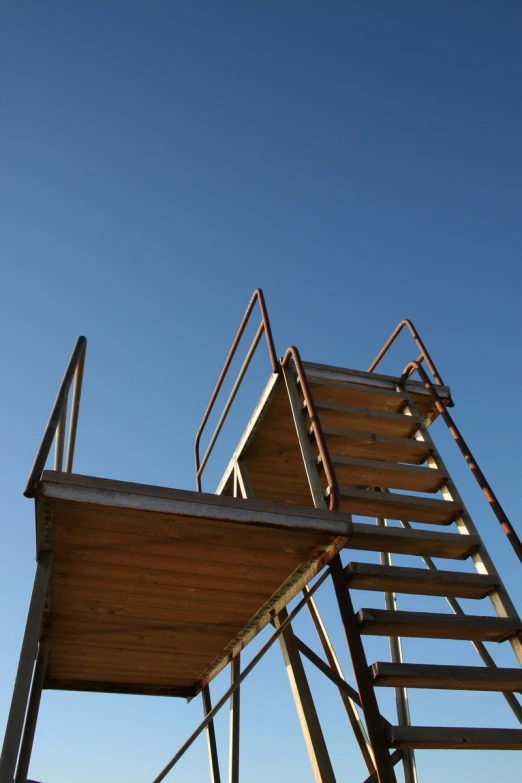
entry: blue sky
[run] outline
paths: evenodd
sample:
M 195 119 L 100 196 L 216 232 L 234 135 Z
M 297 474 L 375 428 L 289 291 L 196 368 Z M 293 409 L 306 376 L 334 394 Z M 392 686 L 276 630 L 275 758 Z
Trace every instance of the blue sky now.
M 2 188 L 0 192 L 0 247 L 2 270 L 3 545 L 0 578 L 5 635 L 0 656 L 0 723 L 7 713 L 33 573 L 34 533 L 33 511 L 22 490 L 72 344 L 78 334 L 87 334 L 89 343 L 76 466 L 77 472 L 193 489 L 193 439 L 230 342 L 254 287 L 264 287 L 279 355 L 294 342 L 306 359 L 365 369 L 399 319 L 412 317 L 454 393 L 456 419 L 519 531 L 520 278 L 520 55 L 521 5 L 515 2 L 277 3 L 64 2 L 3 4 L 0 14 Z M 159 699 L 45 692 L 31 775 L 45 783 L 151 780 L 200 718 L 201 705 Z M 279 652 L 274 650 L 243 689 L 243 776 L 244 782 L 312 780 Z M 515 753 L 423 753 L 417 757 L 422 781 L 483 781 L 511 776 L 520 763 Z M 444 432 L 438 433 L 467 502 L 519 608 L 519 565 Z M 312 672 L 311 677 L 339 780 L 365 778 L 337 695 Z M 212 490 L 270 370 L 261 351 L 207 477 L 206 488 Z M 461 695 L 448 717 L 463 724 L 515 725 L 500 696 Z M 448 719 L 445 693 L 412 694 L 413 722 L 436 725 Z M 206 778 L 206 748 L 201 740 L 169 779 L 195 783 Z M 384 369 L 397 374 L 417 353 L 404 337 Z M 227 747 L 226 715 L 217 726 L 221 745 Z M 475 653 L 457 648 L 463 662 L 478 663 Z M 424 659 L 439 648 L 406 648 Z M 328 620 L 331 607 L 327 592 L 322 600 Z

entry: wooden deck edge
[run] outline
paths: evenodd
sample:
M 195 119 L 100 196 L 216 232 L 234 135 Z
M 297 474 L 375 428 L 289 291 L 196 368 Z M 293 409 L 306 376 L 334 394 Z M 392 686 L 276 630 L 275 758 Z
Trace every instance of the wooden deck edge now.
M 260 501 L 251 501 L 185 490 L 177 490 L 82 476 L 77 474 L 68 474 L 45 471 L 37 495 L 37 505 L 40 498 L 68 501 L 140 511 L 147 511 L 159 513 L 291 530 L 313 531 L 325 535 L 349 537 L 351 533 L 351 515 L 343 512 L 333 512 L 306 507 Z
M 202 673 L 197 680 L 198 692 L 214 678 L 299 592 L 304 587 L 320 572 L 326 564 L 347 545 L 349 539 L 345 537 L 327 537 L 316 546 L 306 561 L 300 565 L 263 606 L 258 611 L 212 663 Z
M 126 683 L 80 680 L 67 680 L 47 678 L 44 684 L 44 689 L 53 690 L 111 693 L 120 694 L 161 696 L 178 697 L 189 699 L 196 695 L 198 691 L 194 686 L 175 686 L 153 685 Z

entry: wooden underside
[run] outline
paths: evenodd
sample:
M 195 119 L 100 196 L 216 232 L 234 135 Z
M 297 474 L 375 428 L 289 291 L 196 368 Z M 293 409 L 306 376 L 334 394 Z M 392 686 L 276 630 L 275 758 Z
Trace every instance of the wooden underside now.
M 46 472 L 36 500 L 38 547 L 53 551 L 49 606 L 44 627 L 50 647 L 47 687 L 69 689 L 193 696 L 233 658 L 348 540 L 352 527 L 348 515 L 292 508 L 73 475 Z

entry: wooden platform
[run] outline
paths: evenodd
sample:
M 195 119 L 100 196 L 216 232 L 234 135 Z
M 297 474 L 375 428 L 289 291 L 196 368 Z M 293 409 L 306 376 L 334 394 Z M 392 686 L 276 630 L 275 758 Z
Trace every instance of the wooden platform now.
M 211 680 L 272 618 L 348 540 L 351 533 L 350 517 L 346 514 L 247 501 L 69 474 L 45 472 L 36 499 L 38 547 L 53 552 L 50 593 L 44 628 L 51 648 L 46 688 L 192 696 Z
M 406 441 L 416 429 L 420 419 L 401 413 L 409 395 L 415 400 L 422 416 L 429 422 L 438 415 L 430 396 L 420 382 L 408 380 L 405 395 L 396 391 L 399 378 L 303 362 L 307 377 L 322 425 L 339 483 L 354 487 L 380 486 L 434 493 L 445 479 L 438 471 L 419 466 L 430 452 L 425 445 L 414 440 Z M 233 467 L 235 459 L 241 459 L 247 468 L 256 499 L 303 506 L 313 506 L 283 375 L 279 374 L 271 377 L 247 426 L 216 492 L 228 496 L 233 495 Z M 419 516 L 437 516 L 439 503 L 447 525 L 454 517 L 448 505 L 439 501 L 407 498 L 411 505 L 423 506 Z M 362 503 L 355 502 L 353 510 L 343 497 L 343 511 L 367 515 L 367 507 L 375 498 L 374 493 L 362 493 Z M 444 402 L 449 405 L 451 399 L 449 387 L 440 387 L 439 392 Z M 415 522 L 417 510 L 408 508 L 403 517 Z M 413 461 L 414 465 L 395 465 L 381 460 Z

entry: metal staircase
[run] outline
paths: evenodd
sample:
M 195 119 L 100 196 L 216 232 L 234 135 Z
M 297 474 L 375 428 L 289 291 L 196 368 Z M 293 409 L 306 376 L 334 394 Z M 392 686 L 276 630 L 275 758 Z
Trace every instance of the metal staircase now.
M 522 749 L 522 729 L 415 725 L 410 711 L 407 688 L 499 692 L 522 724 L 522 668 L 498 666 L 484 643 L 508 644 L 522 666 L 522 622 L 429 431 L 437 418 L 444 420 L 521 562 L 522 544 L 450 414 L 451 396 L 412 323 L 403 320 L 366 372 L 302 361 L 294 346 L 278 361 L 262 292 L 258 288 L 250 302 L 195 439 L 196 492 L 72 474 L 86 344 L 85 337 L 77 340 L 24 493 L 35 500 L 37 559 L 36 576 L 0 764 L 0 783 L 26 783 L 42 689 L 47 688 L 203 698 L 204 719 L 153 781 L 162 782 L 203 731 L 207 734 L 211 782 L 222 780 L 213 720 L 224 704 L 230 704 L 229 783 L 243 781 L 240 759 L 240 686 L 272 645 L 278 640 L 316 783 L 336 783 L 336 776 L 303 662 L 311 663 L 336 686 L 368 772 L 365 783 L 396 783 L 397 764 L 402 763 L 405 783 L 417 783 L 416 749 Z M 202 493 L 202 474 L 252 358 L 264 335 L 272 373 L 214 495 Z M 405 661 L 402 639 L 406 638 L 470 641 L 483 662 L 480 666 Z M 200 441 L 256 303 L 262 320 L 202 458 Z M 315 601 L 315 594 L 330 577 L 353 668 L 353 679 L 345 677 Z M 404 327 L 409 330 L 421 354 L 397 377 L 374 372 L 379 362 Z M 416 596 L 419 602 L 444 597 L 450 611 L 405 611 L 399 607 L 397 594 Z M 324 655 L 318 655 L 297 633 L 293 621 L 306 608 Z M 242 670 L 240 652 L 270 623 L 274 632 Z M 368 636 L 389 638 L 390 660 L 368 660 Z M 230 687 L 212 706 L 210 684 L 230 662 Z M 395 690 L 397 720 L 392 723 L 383 716 L 382 689 Z M 73 386 L 68 445 L 65 449 L 67 399 Z M 477 611 L 468 615 L 459 599 L 477 600 Z M 54 440 L 54 470 L 44 470 Z M 376 593 L 384 594 L 384 609 L 376 605 Z M 364 595 L 363 609 L 353 607 Z

